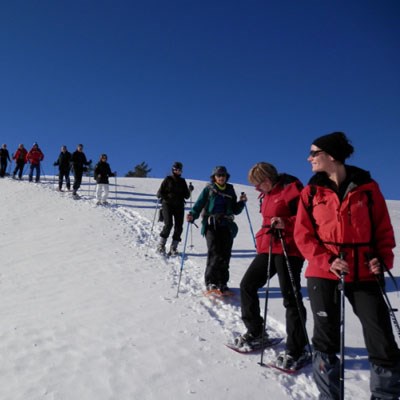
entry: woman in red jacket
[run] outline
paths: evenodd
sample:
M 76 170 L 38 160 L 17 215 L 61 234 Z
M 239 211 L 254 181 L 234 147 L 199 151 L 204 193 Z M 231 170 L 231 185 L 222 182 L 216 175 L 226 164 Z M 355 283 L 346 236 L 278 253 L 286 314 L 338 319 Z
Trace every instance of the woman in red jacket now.
M 377 183 L 373 180 L 368 172 L 357 167 L 345 165 L 345 161 L 355 150 L 343 132 L 336 132 L 317 138 L 312 144 L 308 159 L 315 174 L 302 191 L 294 231 L 295 240 L 299 249 L 308 262 L 306 273 L 309 296 L 314 319 L 314 332 L 312 341 L 314 346 L 313 363 L 314 378 L 323 399 L 339 399 L 339 386 L 340 364 L 336 354 L 340 349 L 340 304 L 338 292 L 338 286 L 341 273 L 345 274 L 345 294 L 362 325 L 364 338 L 371 366 L 371 399 L 398 399 L 400 392 L 400 354 L 393 334 L 389 312 L 381 292 L 377 279 L 381 279 L 385 268 L 389 269 L 393 267 L 393 249 L 395 245 L 394 233 L 385 201 Z
M 297 178 L 286 174 L 279 174 L 274 166 L 265 162 L 259 162 L 249 170 L 248 179 L 260 193 L 260 211 L 262 215 L 262 226 L 256 235 L 257 255 L 250 265 L 242 279 L 240 285 L 242 319 L 248 331 L 236 339 L 236 343 L 239 347 L 246 346 L 252 347 L 264 344 L 260 342 L 264 336 L 262 331 L 264 323 L 260 313 L 258 290 L 266 284 L 268 277 L 268 266 L 270 262 L 270 279 L 277 273 L 283 299 L 283 303 L 286 310 L 286 328 L 287 334 L 286 351 L 278 356 L 276 364 L 280 367 L 290 369 L 295 369 L 309 356 L 304 347 L 308 342 L 303 325 L 306 319 L 306 312 L 302 300 L 300 277 L 304 260 L 296 246 L 293 239 L 293 232 L 300 192 L 303 186 Z M 293 273 L 295 294 L 282 248 L 281 241 L 271 230 L 272 225 L 277 229 L 281 229 L 283 233 L 290 265 Z M 269 254 L 271 244 L 271 259 L 269 262 Z M 296 295 L 299 301 L 297 305 Z

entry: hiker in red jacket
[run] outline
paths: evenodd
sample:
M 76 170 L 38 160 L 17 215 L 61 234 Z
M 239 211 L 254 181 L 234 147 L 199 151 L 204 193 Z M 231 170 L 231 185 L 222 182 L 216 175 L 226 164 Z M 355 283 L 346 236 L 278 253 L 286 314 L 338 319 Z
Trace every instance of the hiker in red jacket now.
M 30 165 L 29 178 L 29 182 L 32 182 L 33 178 L 33 171 L 36 170 L 36 177 L 35 181 L 38 182 L 40 181 L 40 171 L 41 169 L 40 164 L 43 159 L 44 159 L 44 155 L 40 149 L 37 143 L 35 142 L 26 157 L 26 161 L 31 164 Z
M 295 241 L 299 249 L 308 262 L 306 274 L 309 296 L 314 319 L 314 330 L 312 342 L 314 346 L 313 363 L 314 378 L 323 399 L 339 399 L 340 371 L 341 364 L 336 354 L 340 349 L 340 303 L 339 286 L 341 274 L 345 274 L 345 288 L 344 293 L 361 323 L 370 364 L 371 377 L 370 381 L 371 399 L 398 399 L 400 395 L 400 353 L 393 334 L 389 310 L 382 293 L 383 283 L 383 273 L 393 267 L 393 249 L 395 245 L 394 233 L 385 201 L 377 183 L 372 179 L 369 172 L 354 166 L 345 165 L 345 161 L 355 150 L 343 132 L 335 132 L 313 140 L 308 159 L 315 174 L 301 193 L 294 233 Z
M 306 311 L 303 304 L 301 289 L 301 273 L 304 260 L 294 242 L 293 232 L 299 198 L 303 185 L 296 177 L 283 173 L 278 173 L 277 169 L 271 163 L 259 162 L 252 167 L 248 174 L 248 180 L 260 194 L 260 211 L 262 218 L 261 228 L 256 235 L 257 254 L 245 273 L 240 284 L 241 307 L 242 319 L 247 329 L 245 333 L 234 340 L 239 347 L 247 346 L 251 347 L 268 345 L 268 336 L 262 331 L 266 322 L 260 314 L 258 290 L 264 286 L 268 280 L 277 274 L 285 308 L 286 331 L 287 333 L 286 350 L 278 355 L 275 364 L 282 368 L 294 370 L 300 367 L 311 355 L 304 349 L 308 341 L 303 324 L 306 320 Z M 282 229 L 290 266 L 286 262 L 281 241 L 278 236 L 276 229 Z
M 25 148 L 23 144 L 19 144 L 18 148 L 14 154 L 13 158 L 16 162 L 16 166 L 13 172 L 13 176 L 11 176 L 15 179 L 16 174 L 18 173 L 18 177 L 21 181 L 23 172 L 26 162 L 27 151 Z

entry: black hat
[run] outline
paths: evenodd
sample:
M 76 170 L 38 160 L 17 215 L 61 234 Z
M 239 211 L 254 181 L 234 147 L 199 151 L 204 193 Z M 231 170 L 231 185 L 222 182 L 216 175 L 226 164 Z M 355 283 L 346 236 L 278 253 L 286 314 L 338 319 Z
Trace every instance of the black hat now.
M 225 166 L 216 166 L 213 170 L 212 172 L 211 179 L 213 179 L 215 175 L 226 175 L 228 181 L 230 175 L 227 170 Z
M 183 168 L 183 164 L 180 162 L 174 162 L 172 166 L 172 169 L 177 169 L 182 170 Z
M 316 146 L 330 155 L 336 160 L 342 163 L 354 152 L 354 147 L 350 143 L 346 135 L 342 132 L 334 132 L 329 134 L 322 136 L 314 140 L 312 144 Z

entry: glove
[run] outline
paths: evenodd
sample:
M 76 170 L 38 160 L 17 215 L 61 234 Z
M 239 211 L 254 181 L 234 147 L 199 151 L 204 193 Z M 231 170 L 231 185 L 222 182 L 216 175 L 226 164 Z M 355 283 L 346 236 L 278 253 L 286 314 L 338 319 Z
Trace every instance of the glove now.
M 57 163 L 55 162 L 54 161 L 53 166 L 57 166 Z
M 189 187 L 189 191 L 192 192 L 194 189 L 194 187 L 190 181 Z
M 193 223 L 194 219 L 192 214 L 190 213 L 189 212 L 186 218 L 187 222 Z

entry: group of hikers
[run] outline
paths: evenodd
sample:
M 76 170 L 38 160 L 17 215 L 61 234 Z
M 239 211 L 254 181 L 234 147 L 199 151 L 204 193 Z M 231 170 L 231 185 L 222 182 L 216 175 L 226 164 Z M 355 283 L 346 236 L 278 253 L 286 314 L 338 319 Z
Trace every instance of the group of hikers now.
M 320 399 L 343 399 L 343 361 L 338 356 L 343 341 L 342 320 L 344 295 L 348 300 L 361 325 L 370 365 L 370 383 L 371 399 L 398 399 L 400 395 L 400 352 L 393 333 L 391 309 L 385 298 L 384 273 L 393 267 L 395 240 L 394 233 L 384 196 L 368 171 L 346 164 L 346 160 L 354 153 L 354 148 L 344 132 L 334 132 L 320 137 L 312 142 L 308 157 L 313 175 L 305 187 L 296 176 L 278 172 L 275 166 L 267 162 L 259 162 L 249 170 L 248 180 L 260 194 L 261 229 L 255 235 L 257 253 L 240 282 L 241 315 L 246 331 L 235 339 L 236 346 L 263 347 L 269 340 L 265 318 L 261 315 L 258 291 L 277 273 L 286 315 L 286 350 L 278 355 L 275 366 L 294 370 L 306 360 L 311 358 L 314 379 L 320 393 Z M 239 229 L 233 219 L 246 207 L 247 196 L 243 192 L 238 198 L 233 185 L 228 183 L 230 176 L 225 166 L 217 166 L 212 171 L 210 182 L 201 192 L 185 219 L 190 224 L 200 217 L 208 251 L 204 281 L 207 290 L 218 290 L 222 294 L 228 291 L 229 267 L 233 241 Z M 165 254 L 167 240 L 174 226 L 170 253 L 176 254 L 183 228 L 185 200 L 189 198 L 193 187 L 189 187 L 182 175 L 182 163 L 174 162 L 171 174 L 164 179 L 157 194 L 160 200 L 164 222 L 157 251 Z M 308 262 L 305 274 L 313 318 L 312 349 L 309 341 L 305 324 L 307 318 L 301 291 L 301 276 L 304 260 Z
M 58 167 L 58 190 L 63 191 L 63 184 L 65 179 L 65 186 L 69 192 L 71 189 L 70 173 L 73 172 L 74 181 L 72 187 L 72 194 L 75 198 L 79 197 L 77 193 L 81 185 L 84 172 L 88 171 L 88 167 L 92 164 L 92 160 L 87 160 L 82 144 L 78 144 L 73 154 L 69 152 L 66 145 L 62 145 L 60 153 L 53 165 Z M 15 167 L 12 173 L 12 178 L 22 180 L 23 174 L 26 164 L 30 164 L 28 178 L 29 182 L 33 182 L 33 176 L 35 173 L 35 182 L 40 182 L 41 170 L 41 163 L 44 158 L 44 154 L 36 141 L 28 152 L 23 144 L 19 144 L 17 149 L 11 158 L 6 144 L 3 144 L 0 150 L 0 177 L 4 177 L 6 174 L 8 162 L 15 161 Z M 102 154 L 94 168 L 94 178 L 96 181 L 96 196 L 98 204 L 107 204 L 107 200 L 109 195 L 109 177 L 116 176 L 116 172 L 112 172 L 106 154 Z

